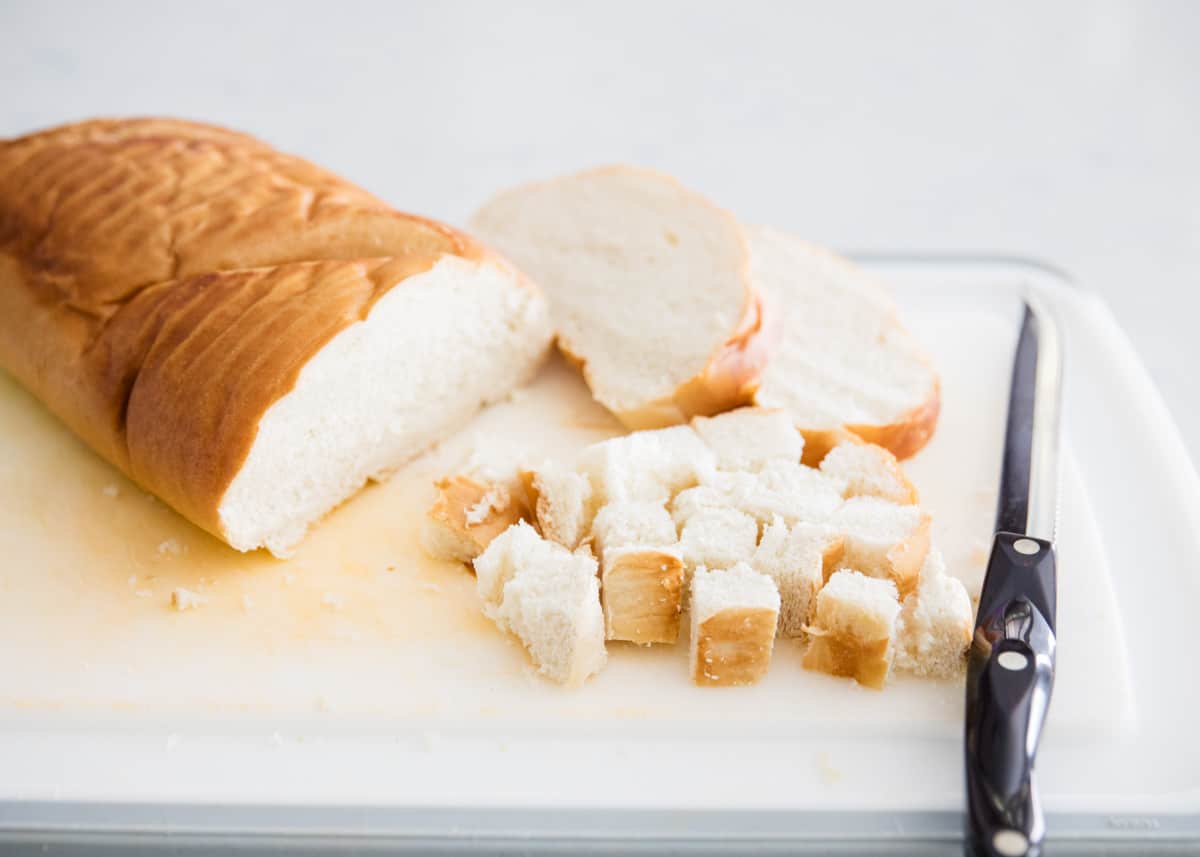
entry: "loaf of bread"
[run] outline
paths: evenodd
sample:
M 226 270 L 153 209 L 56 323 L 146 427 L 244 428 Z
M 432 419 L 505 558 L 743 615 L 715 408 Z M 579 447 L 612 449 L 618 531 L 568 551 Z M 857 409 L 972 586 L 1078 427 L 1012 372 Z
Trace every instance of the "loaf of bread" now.
M 242 551 L 262 547 L 286 556 L 314 522 L 373 478 L 383 476 L 531 374 L 552 338 L 546 302 L 507 262 L 452 228 L 398 211 L 334 175 L 242 134 L 187 122 L 154 119 L 83 122 L 0 143 L 0 366 L 12 374 L 96 451 L 193 522 Z

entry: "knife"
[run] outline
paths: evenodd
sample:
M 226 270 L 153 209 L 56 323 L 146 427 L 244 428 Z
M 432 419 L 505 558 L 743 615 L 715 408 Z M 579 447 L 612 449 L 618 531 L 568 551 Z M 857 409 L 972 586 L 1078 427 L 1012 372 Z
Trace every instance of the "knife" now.
M 1061 390 L 1061 350 L 1055 324 L 1043 305 L 1030 295 L 1027 299 L 1013 365 L 994 540 L 981 593 L 968 664 L 966 691 L 965 753 L 967 811 L 966 854 L 976 857 L 1039 857 L 1046 828 L 1034 780 L 1035 758 L 1054 681 L 1056 638 L 1056 560 L 1054 542 L 1057 518 L 1058 456 Z

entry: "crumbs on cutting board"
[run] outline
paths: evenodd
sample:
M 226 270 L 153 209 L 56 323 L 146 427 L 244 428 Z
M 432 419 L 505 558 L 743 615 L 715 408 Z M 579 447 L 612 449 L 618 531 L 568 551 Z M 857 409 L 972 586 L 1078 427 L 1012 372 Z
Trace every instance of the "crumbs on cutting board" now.
M 843 775 L 841 771 L 834 766 L 831 756 L 828 752 L 822 752 L 817 755 L 817 765 L 822 781 L 828 785 L 833 785 L 841 781 Z
M 198 593 L 183 587 L 178 587 L 172 591 L 170 599 L 171 606 L 178 611 L 183 611 L 197 608 L 206 603 L 207 599 Z
M 164 556 L 178 556 L 188 552 L 188 547 L 172 537 L 161 542 L 157 548 L 157 554 Z

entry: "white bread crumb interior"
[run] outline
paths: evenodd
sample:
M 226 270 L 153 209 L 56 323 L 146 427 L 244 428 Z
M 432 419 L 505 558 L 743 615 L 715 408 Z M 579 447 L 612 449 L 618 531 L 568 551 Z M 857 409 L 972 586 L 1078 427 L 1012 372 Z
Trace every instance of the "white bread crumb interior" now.
M 904 424 L 939 397 L 937 376 L 922 348 L 900 324 L 894 302 L 885 289 L 851 263 L 827 251 L 786 234 L 765 227 L 747 227 L 754 281 L 783 327 L 781 341 L 763 373 L 756 400 L 764 406 L 785 409 L 801 429 L 825 430 L 846 427 L 883 427 Z
M 379 480 L 462 424 L 485 403 L 498 400 L 532 374 L 549 345 L 551 330 L 545 301 L 505 267 L 446 256 L 424 273 L 414 275 L 379 298 L 366 318 L 342 330 L 303 367 L 293 389 L 266 410 L 246 460 L 222 498 L 218 514 L 229 543 L 241 551 L 265 546 L 276 556 L 288 556 L 310 526 L 372 479 Z
M 574 687 L 602 668 L 606 660 L 604 627 L 596 560 L 587 552 L 571 552 L 562 546 L 541 538 L 526 522 L 518 522 L 495 539 L 475 562 L 477 588 L 487 614 L 503 629 L 512 631 L 523 643 L 540 672 L 552 680 Z
M 470 230 L 506 255 L 539 284 L 549 297 L 561 349 L 583 362 L 586 377 L 597 401 L 619 415 L 634 413 L 673 397 L 678 389 L 707 371 L 715 352 L 738 331 L 748 306 L 757 299 L 749 278 L 749 250 L 741 229 L 733 217 L 665 175 L 631 166 L 596 169 L 502 192 L 483 206 L 471 219 Z

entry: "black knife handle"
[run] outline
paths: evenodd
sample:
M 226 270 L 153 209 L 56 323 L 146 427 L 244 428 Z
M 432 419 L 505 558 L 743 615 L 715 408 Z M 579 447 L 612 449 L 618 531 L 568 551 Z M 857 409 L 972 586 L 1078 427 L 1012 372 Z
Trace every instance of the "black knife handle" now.
M 969 657 L 966 696 L 965 758 L 967 799 L 967 854 L 982 857 L 1039 857 L 1046 829 L 1033 777 L 1036 753 L 1053 685 L 1055 664 L 1055 551 L 1051 542 L 1002 531 L 995 536 Z

